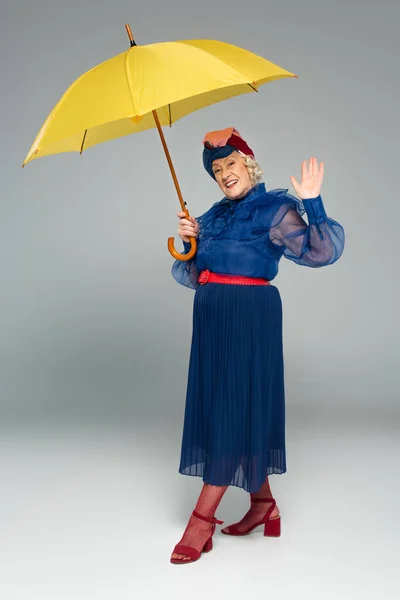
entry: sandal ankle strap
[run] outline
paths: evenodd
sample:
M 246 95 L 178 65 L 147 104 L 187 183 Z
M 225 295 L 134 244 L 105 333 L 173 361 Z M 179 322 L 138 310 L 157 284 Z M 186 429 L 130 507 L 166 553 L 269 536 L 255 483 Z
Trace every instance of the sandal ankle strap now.
M 201 515 L 197 512 L 194 509 L 192 514 L 198 518 L 208 522 L 213 523 L 223 524 L 223 521 L 216 519 L 218 518 L 212 517 L 208 517 Z
M 271 502 L 274 504 L 276 504 L 276 500 L 273 498 L 255 498 L 251 497 L 251 503 L 260 502 Z

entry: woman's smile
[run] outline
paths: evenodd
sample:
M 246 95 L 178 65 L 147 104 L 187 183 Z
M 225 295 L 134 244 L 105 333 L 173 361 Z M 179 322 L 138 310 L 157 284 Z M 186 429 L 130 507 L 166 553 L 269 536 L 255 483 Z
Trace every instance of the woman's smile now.
M 225 183 L 225 186 L 229 188 L 230 189 L 239 181 L 236 179 L 232 179 L 234 180 L 230 180 L 230 181 Z

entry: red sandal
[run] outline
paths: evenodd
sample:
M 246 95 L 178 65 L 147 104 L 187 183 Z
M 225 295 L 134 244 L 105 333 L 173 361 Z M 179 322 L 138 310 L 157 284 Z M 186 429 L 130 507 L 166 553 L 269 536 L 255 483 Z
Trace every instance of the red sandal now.
M 238 531 L 238 522 L 229 526 L 229 532 L 221 530 L 221 533 L 227 535 L 240 536 L 247 535 L 253 531 L 257 527 L 262 524 L 264 524 L 264 536 L 273 537 L 279 537 L 281 534 L 281 528 L 280 515 L 271 519 L 269 516 L 272 512 L 276 504 L 275 498 L 251 498 L 251 503 L 260 502 L 271 502 L 271 505 L 262 519 L 251 527 L 244 531 Z
M 212 537 L 215 531 L 215 527 L 217 523 L 221 524 L 224 522 L 219 520 L 214 517 L 206 517 L 201 515 L 194 510 L 192 514 L 196 517 L 205 521 L 209 522 L 213 524 L 212 528 L 212 532 L 210 536 L 206 541 L 203 547 L 200 551 L 192 547 L 188 546 L 178 543 L 175 547 L 172 553 L 183 554 L 190 557 L 191 560 L 180 558 L 171 558 L 170 562 L 174 564 L 184 564 L 194 562 L 201 557 L 202 552 L 208 552 L 212 550 L 213 546 Z

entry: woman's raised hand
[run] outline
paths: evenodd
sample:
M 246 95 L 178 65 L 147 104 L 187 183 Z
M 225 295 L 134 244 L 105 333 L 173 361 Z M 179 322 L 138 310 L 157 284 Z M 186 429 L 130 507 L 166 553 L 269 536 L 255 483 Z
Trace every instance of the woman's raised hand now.
M 178 226 L 178 233 L 181 238 L 184 242 L 190 242 L 190 237 L 197 237 L 199 230 L 199 225 L 195 218 L 190 215 L 188 220 L 186 217 L 186 213 L 183 211 L 176 213 L 180 220 Z
M 324 174 L 324 163 L 321 161 L 319 166 L 316 158 L 313 157 L 309 159 L 309 164 L 305 159 L 302 163 L 301 168 L 301 181 L 299 184 L 293 175 L 290 178 L 291 182 L 296 193 L 300 199 L 307 199 L 319 196 Z

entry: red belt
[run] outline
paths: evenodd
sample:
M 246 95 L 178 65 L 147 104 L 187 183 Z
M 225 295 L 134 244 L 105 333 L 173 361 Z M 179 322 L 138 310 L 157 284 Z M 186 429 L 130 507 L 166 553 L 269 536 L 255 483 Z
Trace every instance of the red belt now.
M 229 284 L 252 285 L 266 285 L 270 284 L 270 281 L 264 278 L 247 277 L 239 275 L 221 274 L 211 272 L 207 269 L 202 271 L 201 271 L 198 278 L 198 282 L 202 285 L 208 282 Z

